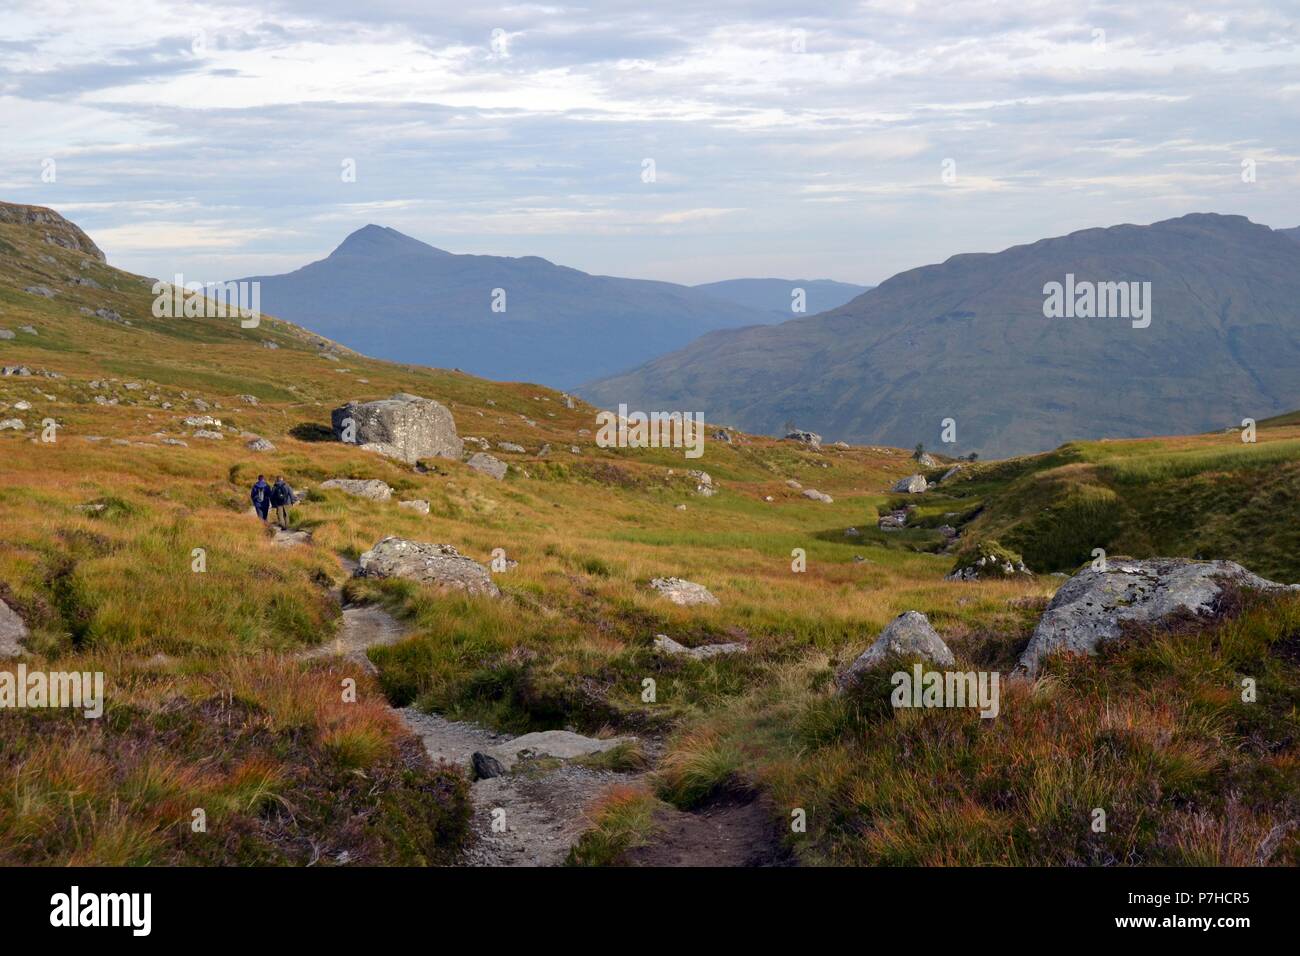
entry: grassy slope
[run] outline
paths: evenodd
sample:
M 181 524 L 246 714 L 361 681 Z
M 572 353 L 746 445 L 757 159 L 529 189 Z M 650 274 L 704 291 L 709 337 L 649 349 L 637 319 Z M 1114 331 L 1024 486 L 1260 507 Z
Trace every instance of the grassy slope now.
M 1074 570 L 1099 547 L 1114 555 L 1182 555 L 1233 559 L 1265 576 L 1285 582 L 1300 582 L 1300 424 L 1293 415 L 1259 423 L 1256 443 L 1242 443 L 1240 431 L 1161 439 L 1071 443 L 1049 454 L 980 465 L 966 471 L 942 490 L 968 507 L 983 503 L 985 508 L 966 529 L 972 536 L 996 539 L 1021 553 L 1034 571 Z
M 0 762 L 13 785 L 0 794 L 0 862 L 329 862 L 345 849 L 353 861 L 441 862 L 464 836 L 465 792 L 457 773 L 430 768 L 388 711 L 384 696 L 516 730 L 568 726 L 674 733 L 656 782 L 662 797 L 687 806 L 724 787 L 763 784 L 782 806 L 809 809 L 809 834 L 793 839 L 807 861 L 1056 862 L 1077 852 L 1040 838 L 1006 838 L 1028 818 L 1066 829 L 1096 788 L 1122 784 L 1124 801 L 1142 801 L 1144 825 L 1088 859 L 1148 848 L 1188 813 L 1224 814 L 1231 776 L 1185 769 L 1184 752 L 1202 745 L 1241 770 L 1234 830 L 1198 847 L 1212 862 L 1246 855 L 1258 830 L 1286 818 L 1285 785 L 1296 791 L 1294 716 L 1295 670 L 1273 652 L 1294 643 L 1294 608 L 1258 610 L 1262 622 L 1225 651 L 1224 639 L 1193 635 L 1160 660 L 1159 683 L 1128 694 L 1153 651 L 1135 652 L 1125 667 L 1086 666 L 1007 698 L 1002 719 L 989 722 L 946 713 L 889 715 L 870 701 L 836 702 L 825 693 L 831 675 L 902 609 L 923 609 L 962 658 L 984 667 L 1009 665 L 1054 580 L 948 584 L 936 532 L 876 532 L 889 481 L 911 469 L 904 451 L 859 449 L 813 452 L 763 439 L 711 444 L 698 464 L 669 451 L 596 450 L 591 408 L 567 409 L 550 390 L 372 361 L 345 352 L 330 362 L 316 337 L 268 319 L 254 331 L 227 320 L 151 320 L 146 284 L 40 241 L 34 230 L 0 224 L 0 328 L 34 324 L 39 334 L 0 342 L 0 364 L 55 370 L 67 378 L 0 378 L 0 402 L 30 401 L 27 433 L 0 432 L 0 587 L 35 630 L 29 646 L 54 669 L 104 669 L 110 706 L 102 722 L 38 711 L 0 713 Z M 330 638 L 338 614 L 327 588 L 343 579 L 333 554 L 354 555 L 388 533 L 450 543 L 483 562 L 500 546 L 520 565 L 498 579 L 504 602 L 439 597 L 405 583 L 349 583 L 353 598 L 383 600 L 410 621 L 415 638 L 374 652 L 378 681 L 346 663 L 296 661 L 294 652 Z M 516 467 L 503 484 L 446 461 L 426 475 L 336 443 L 303 441 L 343 399 L 381 397 L 402 389 L 438 398 L 452 409 L 461 433 L 554 449 L 547 457 L 503 455 Z M 405 497 L 429 499 L 430 516 L 318 491 L 293 516 L 316 535 L 314 548 L 277 550 L 246 512 L 246 488 L 259 469 L 307 486 L 334 475 L 384 478 Z M 273 440 L 278 451 L 254 456 L 238 438 L 163 447 L 153 433 L 181 434 L 195 398 L 222 405 L 211 414 Z M 657 631 L 689 644 L 741 637 L 752 653 L 703 663 L 656 657 L 649 649 Z M 680 609 L 647 591 L 649 578 L 674 574 L 706 584 L 722 601 L 720 608 Z M 1233 666 L 1254 666 L 1272 695 L 1265 710 L 1237 716 L 1229 698 Z M 1101 773 L 1098 710 L 1132 738 L 1113 777 Z M 684 470 L 702 465 L 723 487 L 713 499 L 697 497 Z M 834 495 L 834 505 L 808 501 L 785 485 L 790 477 Z M 45 416 L 63 423 L 54 445 L 29 440 Z M 78 306 L 114 308 L 132 328 L 80 315 Z M 1077 779 L 1052 777 L 1066 755 L 1083 755 Z M 208 833 L 195 835 L 188 824 L 193 807 L 207 810 Z M 359 704 L 339 700 L 342 678 L 358 681 Z M 791 573 L 790 550 L 807 549 L 808 573 Z M 35 281 L 60 291 L 52 301 L 23 293 Z M 1167 806 L 1151 796 L 1173 784 L 1184 802 Z M 192 548 L 207 549 L 207 573 L 191 572 Z M 644 678 L 657 679 L 657 703 L 640 701 Z M 68 286 L 67 275 L 90 275 L 102 288 Z M 1011 487 L 986 476 L 984 496 Z M 108 506 L 96 516 L 77 509 L 96 500 Z M 114 407 L 93 404 L 95 394 L 119 397 Z M 1277 854 L 1294 862 L 1294 840 Z M 1204 652 L 1214 666 L 1190 666 Z

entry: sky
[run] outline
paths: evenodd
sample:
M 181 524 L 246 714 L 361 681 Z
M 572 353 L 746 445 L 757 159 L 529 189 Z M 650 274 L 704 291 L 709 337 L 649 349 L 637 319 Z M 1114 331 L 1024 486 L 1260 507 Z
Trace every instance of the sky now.
M 903 269 L 1096 226 L 1152 222 L 1192 212 L 1238 213 L 1273 227 L 1300 226 L 1300 6 L 1277 2 L 1005 2 L 622 0 L 581 4 L 365 0 L 293 0 L 256 4 L 147 0 L 4 0 L 0 16 L 0 200 L 51 206 L 83 227 L 117 266 L 142 274 L 203 281 L 288 271 L 328 254 L 349 232 L 370 222 L 390 226 L 451 252 L 542 257 L 589 272 L 694 283 L 753 275 L 876 283 Z

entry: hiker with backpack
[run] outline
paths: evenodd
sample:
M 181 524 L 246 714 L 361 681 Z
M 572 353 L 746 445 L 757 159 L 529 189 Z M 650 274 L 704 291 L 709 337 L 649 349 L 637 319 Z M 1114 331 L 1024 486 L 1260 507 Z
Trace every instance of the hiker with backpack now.
M 265 480 L 264 476 L 259 474 L 256 482 L 251 488 L 251 500 L 257 514 L 263 522 L 267 522 L 270 505 L 271 486 Z
M 278 523 L 282 529 L 287 530 L 289 526 L 288 508 L 294 503 L 294 492 L 282 476 L 277 476 L 275 483 L 271 486 L 269 498 L 271 507 L 275 508 Z

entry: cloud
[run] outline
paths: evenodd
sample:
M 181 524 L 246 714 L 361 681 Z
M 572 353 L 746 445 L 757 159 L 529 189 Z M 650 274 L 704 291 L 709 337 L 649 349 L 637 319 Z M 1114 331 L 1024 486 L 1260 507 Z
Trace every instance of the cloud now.
M 1115 221 L 1149 221 L 1201 208 L 1240 212 L 1277 226 L 1300 223 L 1295 187 L 1300 151 L 1300 13 L 1286 4 L 1201 3 L 1039 0 L 1030 4 L 826 0 L 814 10 L 787 0 L 664 2 L 415 4 L 401 0 L 279 0 L 274 5 L 166 0 L 80 2 L 75 18 L 47 0 L 10 0 L 0 62 L 0 180 L 8 199 L 52 205 L 74 214 L 119 265 L 153 274 L 278 264 L 327 252 L 352 228 L 376 220 L 454 250 L 536 255 L 597 272 L 722 279 L 746 260 L 777 272 L 876 282 L 906 267 Z M 1242 184 L 1239 165 L 1248 156 L 1260 164 L 1256 183 Z M 40 179 L 46 157 L 59 164 L 55 183 Z M 640 179 L 645 157 L 656 160 L 655 182 Z M 955 161 L 956 181 L 939 179 L 945 159 Z M 345 159 L 356 166 L 355 182 L 341 176 Z

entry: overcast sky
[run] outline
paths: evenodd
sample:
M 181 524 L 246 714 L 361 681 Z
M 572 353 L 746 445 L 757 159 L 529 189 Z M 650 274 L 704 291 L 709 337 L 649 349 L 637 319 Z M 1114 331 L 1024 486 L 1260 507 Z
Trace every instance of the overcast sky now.
M 412 0 L 289 0 L 252 5 L 161 0 L 4 0 L 0 26 L 0 199 L 52 206 L 86 228 L 116 266 L 196 281 L 289 270 L 328 253 L 349 231 L 371 222 L 391 226 L 449 251 L 540 256 L 592 272 L 689 282 L 758 275 L 877 282 L 902 269 L 1098 225 L 1150 222 L 1194 211 L 1236 212 L 1274 227 L 1300 225 L 1300 10 L 1281 2 L 906 2 L 676 0 L 506 4 Z M 1255 182 L 1242 182 L 1246 160 L 1254 161 Z M 355 182 L 343 181 L 346 160 L 355 162 Z

